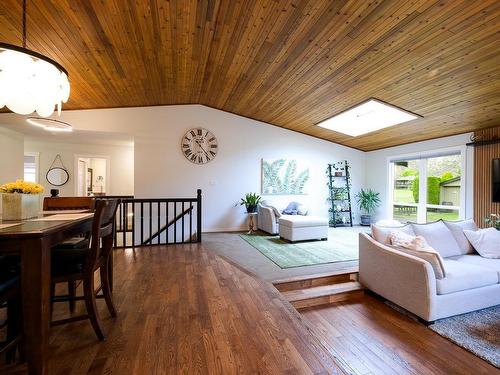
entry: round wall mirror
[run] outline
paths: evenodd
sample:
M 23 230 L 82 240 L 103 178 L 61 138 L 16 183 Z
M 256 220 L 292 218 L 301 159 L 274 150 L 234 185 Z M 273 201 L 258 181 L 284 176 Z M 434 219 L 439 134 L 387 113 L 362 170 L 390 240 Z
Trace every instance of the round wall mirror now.
M 58 167 L 54 167 L 49 169 L 46 175 L 46 179 L 51 185 L 56 186 L 61 186 L 67 183 L 69 179 L 69 174 L 66 169 L 65 169 Z

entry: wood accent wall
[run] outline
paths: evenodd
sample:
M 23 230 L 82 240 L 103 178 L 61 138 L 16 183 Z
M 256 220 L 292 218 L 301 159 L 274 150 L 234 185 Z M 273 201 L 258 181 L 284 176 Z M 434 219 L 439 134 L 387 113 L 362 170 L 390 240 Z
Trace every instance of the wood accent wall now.
M 496 158 L 500 158 L 500 144 L 495 144 L 475 147 L 474 152 L 474 219 L 479 227 L 485 227 L 483 219 L 491 213 L 500 213 L 500 203 L 492 203 L 492 160 Z M 495 138 L 500 138 L 500 127 L 487 129 L 473 133 L 482 140 L 487 140 Z

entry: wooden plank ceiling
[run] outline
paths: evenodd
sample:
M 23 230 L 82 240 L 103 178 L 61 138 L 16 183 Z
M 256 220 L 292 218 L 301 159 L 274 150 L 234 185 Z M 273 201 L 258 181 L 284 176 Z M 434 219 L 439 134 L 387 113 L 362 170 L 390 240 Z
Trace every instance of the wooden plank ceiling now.
M 370 150 L 500 125 L 500 39 L 499 34 L 500 4 L 498 0 L 464 1 L 410 0 L 335 1 L 331 0 L 265 0 L 255 1 L 218 0 L 150 1 L 118 0 L 28 0 L 28 47 L 48 55 L 63 64 L 69 71 L 72 88 L 71 99 L 64 109 L 76 109 L 198 103 L 308 134 L 363 150 Z M 424 116 L 409 123 L 355 138 L 319 128 L 315 124 L 370 97 L 378 98 Z M 3 0 L 0 4 L 0 41 L 20 44 L 21 0 Z

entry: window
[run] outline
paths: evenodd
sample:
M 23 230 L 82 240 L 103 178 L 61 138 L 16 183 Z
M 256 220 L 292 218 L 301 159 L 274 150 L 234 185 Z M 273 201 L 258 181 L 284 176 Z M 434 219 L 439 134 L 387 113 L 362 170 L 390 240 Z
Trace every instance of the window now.
M 36 153 L 25 153 L 24 158 L 24 177 L 23 177 L 25 181 L 36 182 L 38 182 L 38 154 Z
M 448 153 L 397 159 L 390 161 L 390 183 L 391 210 L 393 219 L 403 222 L 416 222 L 421 223 L 430 222 L 442 219 L 451 221 L 460 219 L 464 216 L 463 187 L 464 181 L 463 174 L 464 152 L 457 151 Z M 423 185 L 420 181 L 426 181 Z

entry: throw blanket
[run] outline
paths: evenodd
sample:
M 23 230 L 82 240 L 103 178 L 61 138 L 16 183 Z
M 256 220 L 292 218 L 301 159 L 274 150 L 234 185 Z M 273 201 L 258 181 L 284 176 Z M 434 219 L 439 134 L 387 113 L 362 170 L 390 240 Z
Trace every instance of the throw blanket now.
M 287 207 L 283 210 L 283 214 L 292 215 L 307 215 L 307 211 L 303 206 L 303 205 L 297 202 L 290 202 Z

